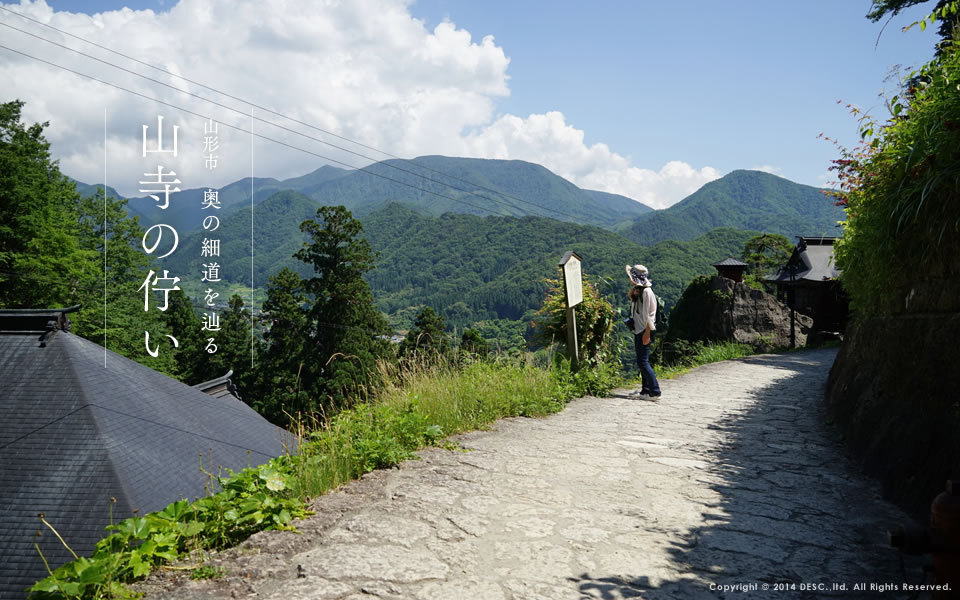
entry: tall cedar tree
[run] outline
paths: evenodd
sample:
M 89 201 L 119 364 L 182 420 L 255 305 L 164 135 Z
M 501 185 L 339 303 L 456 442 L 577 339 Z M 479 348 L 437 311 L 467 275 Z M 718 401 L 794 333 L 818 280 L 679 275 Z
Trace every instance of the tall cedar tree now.
M 443 317 L 439 315 L 430 307 L 426 305 L 416 317 L 413 328 L 410 329 L 400 348 L 400 355 L 408 357 L 416 355 L 430 359 L 445 356 L 449 351 L 450 346 Z
M 318 209 L 315 219 L 303 222 L 300 229 L 311 237 L 294 257 L 314 267 L 314 276 L 303 282 L 304 291 L 311 296 L 312 303 L 308 310 L 309 325 L 301 379 L 312 403 L 322 402 L 323 409 L 339 409 L 368 388 L 375 378 L 377 359 L 390 355 L 389 342 L 383 338 L 389 335 L 390 329 L 385 319 L 375 306 L 372 293 L 363 275 L 374 267 L 375 256 L 368 242 L 361 237 L 363 227 L 344 206 L 325 206 Z
M 266 348 L 261 357 L 261 366 L 256 385 L 256 392 L 251 395 L 252 406 L 270 421 L 277 424 L 288 424 L 289 416 L 311 412 L 317 407 L 311 406 L 308 393 L 301 388 L 303 369 L 307 356 L 306 349 L 310 331 L 308 327 L 307 300 L 303 282 L 297 273 L 286 267 L 268 280 L 267 297 L 263 305 L 264 339 Z

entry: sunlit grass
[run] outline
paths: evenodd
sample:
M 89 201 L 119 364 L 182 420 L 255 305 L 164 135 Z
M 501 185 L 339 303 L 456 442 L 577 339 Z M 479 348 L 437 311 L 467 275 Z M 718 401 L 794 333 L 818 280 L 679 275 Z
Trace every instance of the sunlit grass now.
M 672 379 L 689 372 L 701 365 L 749 356 L 754 353 L 750 345 L 733 342 L 723 342 L 704 346 L 697 349 L 696 353 L 674 364 L 656 366 L 655 371 L 658 379 L 667 380 Z
M 422 360 L 397 366 L 380 364 L 383 384 L 367 402 L 341 412 L 334 418 L 299 424 L 304 442 L 293 459 L 295 476 L 292 488 L 300 498 L 317 496 L 371 470 L 393 465 L 412 457 L 414 450 L 438 442 L 450 435 L 483 428 L 500 418 L 511 416 L 537 417 L 560 411 L 565 404 L 564 389 L 550 371 L 525 364 L 478 362 L 459 366 L 443 360 L 432 361 Z

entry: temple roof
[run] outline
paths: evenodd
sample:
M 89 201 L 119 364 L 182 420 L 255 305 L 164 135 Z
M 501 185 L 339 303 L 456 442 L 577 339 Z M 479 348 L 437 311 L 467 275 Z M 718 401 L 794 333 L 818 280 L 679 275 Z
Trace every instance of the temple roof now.
M 33 544 L 37 542 L 53 568 L 73 558 L 36 516 L 41 512 L 78 554 L 89 554 L 105 533 L 104 526 L 133 515 L 156 511 L 181 498 L 194 499 L 217 489 L 211 475 L 259 464 L 283 453 L 288 435 L 232 396 L 213 397 L 71 333 L 66 315 L 71 309 L 0 310 L 0 465 L 0 598 L 23 598 L 25 588 L 48 574 Z

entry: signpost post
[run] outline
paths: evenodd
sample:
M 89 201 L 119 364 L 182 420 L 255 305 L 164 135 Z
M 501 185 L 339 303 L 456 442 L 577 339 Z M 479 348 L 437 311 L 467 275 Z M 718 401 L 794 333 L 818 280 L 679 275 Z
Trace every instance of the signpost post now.
M 579 362 L 579 356 L 574 307 L 583 301 L 581 267 L 582 259 L 578 254 L 572 251 L 567 251 L 558 265 L 562 272 L 564 284 L 566 304 L 567 343 L 569 353 L 574 366 Z

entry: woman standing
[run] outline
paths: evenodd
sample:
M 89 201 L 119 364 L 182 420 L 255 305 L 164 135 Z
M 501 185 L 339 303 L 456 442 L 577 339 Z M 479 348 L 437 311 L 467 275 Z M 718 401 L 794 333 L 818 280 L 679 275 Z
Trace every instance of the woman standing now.
M 652 289 L 652 283 L 648 276 L 648 270 L 645 266 L 639 264 L 632 266 L 626 265 L 626 271 L 633 285 L 628 294 L 631 304 L 631 313 L 637 361 L 642 381 L 642 385 L 640 395 L 658 399 L 661 395 L 661 391 L 654 371 L 649 361 L 650 348 L 654 340 L 657 301 Z

